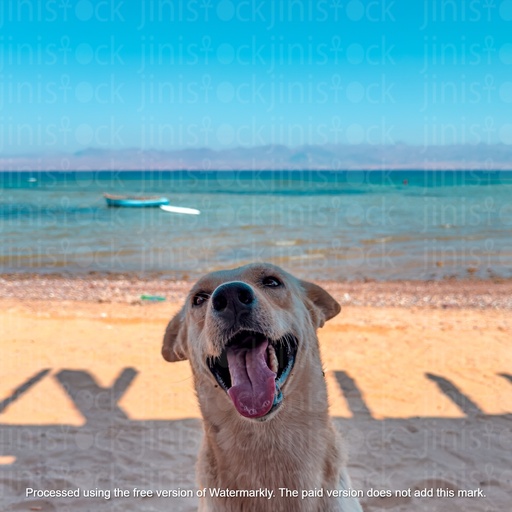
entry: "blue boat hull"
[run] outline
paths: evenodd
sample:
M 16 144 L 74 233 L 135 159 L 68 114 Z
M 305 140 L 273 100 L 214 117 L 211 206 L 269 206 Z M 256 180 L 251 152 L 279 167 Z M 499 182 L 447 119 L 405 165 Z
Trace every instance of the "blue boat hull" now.
M 107 204 L 107 206 L 112 207 L 158 207 L 162 205 L 167 205 L 170 203 L 169 199 L 164 197 L 151 199 L 124 198 L 115 198 L 105 197 Z

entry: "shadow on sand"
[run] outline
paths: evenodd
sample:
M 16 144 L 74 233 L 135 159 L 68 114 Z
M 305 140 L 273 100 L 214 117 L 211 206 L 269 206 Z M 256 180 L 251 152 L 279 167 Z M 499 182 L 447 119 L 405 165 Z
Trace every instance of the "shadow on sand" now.
M 0 414 L 43 378 L 55 378 L 65 390 L 86 421 L 81 427 L 66 425 L 22 425 L 0 424 L 0 457 L 12 457 L 12 463 L 0 465 L 0 502 L 2 511 L 31 510 L 52 511 L 191 511 L 197 508 L 196 498 L 127 498 L 117 497 L 45 498 L 25 497 L 26 489 L 75 489 L 95 491 L 118 488 L 131 491 L 135 487 L 146 489 L 195 489 L 194 466 L 201 439 L 201 421 L 194 419 L 168 421 L 158 420 L 138 421 L 129 419 L 118 403 L 137 375 L 133 368 L 124 368 L 111 388 L 100 387 L 89 371 L 63 370 L 52 376 L 49 369 L 43 369 L 25 382 L 0 403 Z M 362 501 L 366 511 L 391 509 L 401 511 L 487 511 L 508 510 L 512 493 L 512 414 L 489 415 L 446 378 L 431 374 L 424 375 L 460 409 L 461 418 L 416 417 L 403 419 L 375 419 L 354 379 L 347 372 L 337 371 L 335 376 L 352 413 L 352 418 L 335 418 L 336 425 L 343 434 L 350 454 L 349 468 L 355 489 L 432 490 L 439 498 L 421 498 L 397 497 L 385 498 L 367 497 Z M 457 498 L 458 490 L 482 489 L 485 498 Z M 512 385 L 512 375 L 500 373 L 504 386 Z M 456 498 L 446 497 L 452 491 Z

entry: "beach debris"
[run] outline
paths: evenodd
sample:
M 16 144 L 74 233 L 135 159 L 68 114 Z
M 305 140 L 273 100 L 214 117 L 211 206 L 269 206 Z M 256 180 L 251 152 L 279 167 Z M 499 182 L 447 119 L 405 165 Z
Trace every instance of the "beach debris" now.
M 157 302 L 165 301 L 166 299 L 165 297 L 161 296 L 145 294 L 144 294 L 140 296 L 140 299 L 144 301 Z
M 451 304 L 452 308 L 501 309 L 512 310 L 512 278 L 477 279 L 467 274 L 465 279 L 445 278 L 435 281 L 412 281 L 380 282 L 368 278 L 357 281 L 324 283 L 329 292 L 343 303 L 355 306 L 395 307 L 415 307 L 442 308 L 444 304 Z M 31 274 L 2 274 L 0 278 L 0 299 L 27 301 L 51 301 L 57 304 L 61 301 L 77 301 L 94 302 L 105 305 L 117 303 L 138 304 L 149 304 L 153 302 L 140 299 L 142 294 L 148 294 L 148 290 L 153 290 L 152 295 L 165 297 L 165 301 L 180 303 L 185 300 L 191 284 L 184 280 L 186 274 L 180 274 L 179 279 L 165 277 L 154 275 L 144 279 L 134 276 L 128 277 L 121 275 L 82 277 L 55 276 Z M 38 311 L 36 316 L 49 317 L 51 313 Z M 105 306 L 104 312 L 111 314 Z M 421 300 L 426 296 L 430 297 L 425 301 Z M 343 295 L 349 294 L 350 299 Z

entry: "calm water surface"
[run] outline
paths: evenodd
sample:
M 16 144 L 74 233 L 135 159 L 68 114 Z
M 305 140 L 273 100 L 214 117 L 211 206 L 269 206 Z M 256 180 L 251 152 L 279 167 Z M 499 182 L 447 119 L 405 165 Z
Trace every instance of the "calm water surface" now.
M 494 171 L 463 172 L 453 171 L 339 172 L 315 171 L 161 172 L 0 172 L 0 272 L 64 272 L 68 273 L 109 272 L 159 273 L 172 277 L 196 277 L 209 270 L 234 266 L 257 260 L 271 261 L 304 277 L 343 280 L 370 278 L 381 280 L 402 279 L 439 279 L 447 276 L 512 277 L 512 172 Z M 157 209 L 107 208 L 102 192 L 166 195 L 173 205 L 197 208 L 203 212 L 198 216 L 170 214 Z

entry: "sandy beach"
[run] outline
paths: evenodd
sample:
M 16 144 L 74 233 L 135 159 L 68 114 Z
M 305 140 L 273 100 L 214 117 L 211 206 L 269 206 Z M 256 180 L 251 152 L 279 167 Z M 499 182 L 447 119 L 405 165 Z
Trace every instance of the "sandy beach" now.
M 159 356 L 161 340 L 167 321 L 179 308 L 191 283 L 184 281 L 166 281 L 157 276 L 143 280 L 123 275 L 82 277 L 12 275 L 0 277 L 0 322 L 2 338 L 0 365 L 0 510 L 117 511 L 193 511 L 198 506 L 196 497 L 95 497 L 39 498 L 26 495 L 26 489 L 129 490 L 195 489 L 194 465 L 201 437 L 201 427 L 188 362 L 168 364 Z M 346 441 L 350 456 L 349 467 L 355 489 L 402 490 L 405 495 L 382 498 L 367 496 L 362 500 L 365 511 L 387 510 L 408 511 L 502 511 L 508 508 L 512 491 L 512 318 L 512 281 L 448 280 L 432 282 L 380 282 L 320 283 L 344 306 L 341 314 L 326 325 L 319 333 L 333 416 Z M 425 490 L 444 497 L 409 497 L 407 491 Z M 143 293 L 167 298 L 163 302 L 142 300 Z M 457 497 L 460 490 L 476 491 L 474 497 Z

